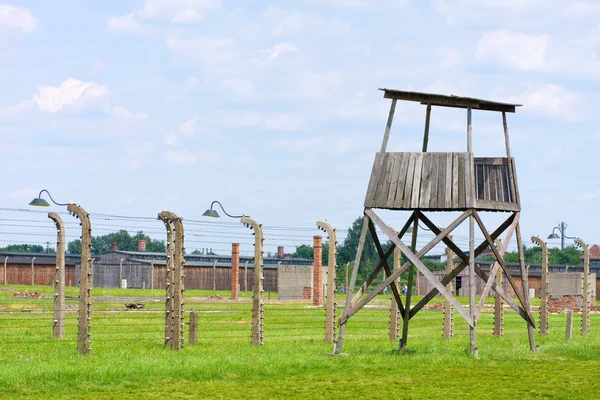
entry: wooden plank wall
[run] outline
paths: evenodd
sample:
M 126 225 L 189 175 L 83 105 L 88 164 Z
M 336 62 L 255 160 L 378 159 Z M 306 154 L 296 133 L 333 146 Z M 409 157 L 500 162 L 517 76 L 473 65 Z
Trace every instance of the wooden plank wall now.
M 213 290 L 213 267 L 199 267 L 185 266 L 185 276 L 184 285 L 186 290 Z M 216 268 L 216 290 L 231 290 L 231 268 Z M 277 291 L 277 269 L 264 269 L 264 291 Z M 165 289 L 165 267 L 154 265 L 154 288 Z M 249 267 L 246 285 L 248 291 L 253 291 L 253 267 Z M 243 265 L 240 268 L 240 290 L 244 290 L 244 270 Z
M 7 285 L 31 285 L 31 264 L 7 264 Z M 56 269 L 55 265 L 34 265 L 35 281 L 33 282 L 37 285 L 44 285 L 51 286 L 53 283 L 54 276 Z M 71 265 L 67 265 L 65 268 L 65 286 L 77 286 L 79 282 L 75 280 L 75 266 Z
M 377 153 L 375 159 L 364 205 L 368 208 L 401 209 L 465 209 L 470 204 L 475 204 L 471 196 L 470 184 L 472 180 L 471 166 L 467 153 L 407 153 Z
M 506 158 L 474 158 L 475 170 L 476 199 L 495 202 L 508 202 L 506 203 L 517 202 L 514 198 L 507 160 Z

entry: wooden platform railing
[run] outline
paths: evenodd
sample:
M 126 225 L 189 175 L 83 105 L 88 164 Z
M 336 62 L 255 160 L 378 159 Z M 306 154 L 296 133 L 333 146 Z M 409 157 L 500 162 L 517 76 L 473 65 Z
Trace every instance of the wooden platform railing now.
M 431 153 L 377 153 L 374 164 L 364 204 L 366 208 L 438 210 L 462 210 L 472 207 L 484 210 L 517 210 L 514 181 L 515 173 L 507 158 L 473 158 L 474 172 L 469 159 L 469 154 L 465 152 Z

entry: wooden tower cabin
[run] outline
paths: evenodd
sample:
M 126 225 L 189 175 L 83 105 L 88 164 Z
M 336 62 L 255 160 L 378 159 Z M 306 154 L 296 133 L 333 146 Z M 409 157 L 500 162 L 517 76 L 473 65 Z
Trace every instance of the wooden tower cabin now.
M 339 320 L 339 333 L 334 349 L 335 353 L 341 353 L 348 320 L 389 285 L 398 305 L 403 321 L 402 335 L 399 344 L 400 350 L 406 347 L 410 320 L 430 301 L 440 293 L 470 325 L 470 351 L 477 358 L 476 326 L 487 296 L 492 290 L 521 316 L 527 323 L 530 346 L 535 351 L 534 332 L 534 319 L 530 310 L 520 228 L 520 201 L 514 160 L 511 156 L 506 114 L 515 112 L 517 105 L 472 98 L 386 89 L 382 89 L 385 98 L 391 99 L 391 106 L 380 152 L 376 154 L 364 204 L 364 221 L 343 313 Z M 386 150 L 397 100 L 418 102 L 426 107 L 425 125 L 422 152 L 387 152 Z M 428 152 L 430 118 L 432 106 L 467 109 L 466 152 Z M 475 157 L 472 150 L 472 110 L 501 112 L 506 146 L 506 158 Z M 420 260 L 441 241 L 461 260 L 440 282 Z M 377 266 L 360 289 L 353 293 L 367 231 L 371 235 L 380 258 Z M 411 304 L 411 289 L 403 302 L 396 282 L 403 272 L 408 271 L 408 287 L 412 288 L 415 277 L 415 267 L 435 287 L 416 304 Z M 469 272 L 469 307 L 467 311 L 445 287 L 466 267 Z M 503 260 L 504 253 L 514 233 L 520 257 L 522 284 L 519 289 Z M 408 210 L 412 213 L 398 234 L 377 215 L 375 209 Z M 462 251 L 449 237 L 453 230 L 467 220 L 469 225 L 469 252 Z M 445 211 L 461 212 L 460 216 L 444 229 L 437 227 L 425 214 Z M 504 212 L 509 216 L 494 231 L 487 228 L 480 217 L 480 212 Z M 497 262 L 485 273 L 473 260 L 490 247 Z M 417 252 L 416 247 L 420 221 L 437 236 Z M 397 246 L 409 260 L 400 268 L 392 272 L 388 259 Z M 518 302 L 509 297 L 500 285 L 496 285 L 496 275 L 502 270 L 515 292 Z M 475 304 L 475 276 L 486 282 L 479 304 Z M 375 225 L 393 242 L 384 253 Z M 368 293 L 367 290 L 381 269 L 385 271 L 385 279 Z M 475 224 L 486 239 L 475 246 Z M 412 228 L 410 243 L 404 244 L 405 235 Z M 499 240 L 504 233 L 504 240 Z

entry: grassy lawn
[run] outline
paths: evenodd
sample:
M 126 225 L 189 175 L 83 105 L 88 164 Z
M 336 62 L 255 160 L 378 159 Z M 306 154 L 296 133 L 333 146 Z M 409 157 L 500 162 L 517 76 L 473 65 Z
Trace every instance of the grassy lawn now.
M 456 313 L 455 337 L 448 341 L 441 338 L 443 313 L 434 311 L 422 312 L 411 321 L 408 352 L 400 354 L 388 339 L 389 311 L 374 308 L 359 311 L 349 322 L 344 349 L 345 355 L 331 357 L 332 345 L 323 344 L 324 310 L 301 304 L 271 302 L 265 305 L 265 346 L 253 347 L 250 343 L 251 305 L 247 302 L 236 303 L 220 301 L 187 303 L 186 310 L 199 310 L 199 343 L 175 353 L 163 347 L 164 316 L 162 303 L 152 304 L 141 310 L 125 311 L 122 302 L 96 302 L 93 306 L 92 335 L 92 354 L 84 358 L 76 352 L 76 312 L 67 313 L 67 334 L 64 340 L 51 340 L 52 306 L 50 299 L 13 298 L 11 291 L 0 291 L 0 398 L 162 399 L 167 398 L 284 398 L 288 399 L 337 398 L 413 399 L 428 398 L 508 398 L 592 399 L 600 397 L 598 362 L 600 358 L 600 315 L 592 315 L 590 336 L 580 337 L 580 315 L 574 315 L 574 338 L 568 342 L 564 337 L 566 315 L 551 315 L 549 337 L 535 336 L 540 348 L 539 354 L 529 351 L 525 324 L 516 314 L 505 312 L 505 336 L 498 338 L 492 336 L 493 314 L 483 313 L 478 326 L 479 360 L 468 355 L 468 327 Z M 137 296 L 163 296 L 163 291 L 147 290 Z M 108 296 L 106 292 L 95 288 L 94 296 Z M 385 296 L 380 296 L 378 303 L 386 304 Z M 52 295 L 52 288 L 44 288 L 44 293 Z M 196 297 L 205 297 L 213 293 L 199 293 Z M 9 287 L 21 291 L 31 287 Z M 112 295 L 124 296 L 112 289 Z

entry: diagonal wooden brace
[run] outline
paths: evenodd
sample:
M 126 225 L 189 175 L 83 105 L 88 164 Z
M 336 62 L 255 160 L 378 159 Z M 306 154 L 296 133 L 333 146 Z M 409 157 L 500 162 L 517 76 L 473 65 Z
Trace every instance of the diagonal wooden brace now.
M 504 262 L 503 257 L 501 257 L 497 249 L 494 244 L 494 239 L 491 238 L 479 216 L 475 210 L 473 214 L 493 253 L 501 267 L 504 271 L 508 280 L 517 296 L 521 304 L 524 308 L 528 308 L 522 293 L 519 292 L 518 287 L 516 283 L 512 277 L 508 268 Z M 527 312 L 530 313 L 530 311 Z
M 387 277 L 380 285 L 375 288 L 363 298 L 358 301 L 346 311 L 342 315 L 339 319 L 339 325 L 343 324 L 353 315 L 365 305 L 369 303 L 372 299 L 394 280 L 395 280 L 411 266 L 412 262 L 408 261 L 399 269 Z M 470 215 L 470 211 L 465 211 L 461 216 L 448 226 L 445 230 L 440 233 L 417 253 L 415 257 L 419 258 L 424 255 L 439 243 L 442 239 L 448 235 Z M 393 241 L 391 248 L 395 248 L 396 246 Z M 367 214 L 368 209 L 364 212 L 370 217 L 371 214 Z
M 380 261 L 376 267 L 369 276 L 353 297 L 351 302 L 351 306 L 354 306 L 356 303 L 362 296 L 373 280 L 377 275 L 380 271 L 383 266 L 384 262 L 386 262 L 395 249 L 396 246 L 393 242 L 390 247 L 383 256 L 380 253 Z M 413 212 L 397 236 L 401 239 L 410 227 L 414 220 L 415 216 Z
M 369 208 L 366 212 L 375 224 L 379 226 L 388 237 L 391 240 L 399 247 L 409 260 L 425 277 L 432 285 L 438 289 L 439 293 L 443 295 L 450 304 L 460 313 L 470 326 L 474 327 L 474 322 L 472 317 L 466 310 L 446 288 L 420 260 L 418 256 L 413 253 L 406 245 L 394 235 L 392 230 L 371 210 Z M 462 216 L 467 217 L 471 214 L 471 210 L 467 210 Z M 448 232 L 442 237 L 447 237 Z
M 410 311 L 410 318 L 414 317 L 426 304 L 438 294 L 438 289 L 434 287 L 431 291 L 420 300 Z M 468 256 L 466 262 L 463 257 L 463 261 L 450 273 L 443 278 L 441 283 L 445 286 L 463 271 L 468 265 Z M 510 214 L 512 215 L 491 234 L 494 240 L 508 228 L 515 218 L 515 214 Z M 433 232 L 439 236 L 440 229 L 422 214 L 421 213 L 420 218 L 429 228 Z M 457 251 L 464 255 L 462 251 L 453 241 L 446 237 L 444 237 L 444 243 L 449 247 L 458 255 Z M 476 257 L 488 247 L 487 241 L 483 241 L 474 251 L 474 256 Z
M 369 221 L 369 229 L 379 255 L 382 259 L 383 263 L 383 267 L 386 273 L 386 276 L 390 276 L 392 273 L 387 263 L 387 258 L 382 258 L 384 255 L 379 239 L 372 221 Z M 397 303 L 401 315 L 404 316 L 405 309 L 400 296 L 400 293 L 396 284 L 394 280 L 390 286 L 394 297 Z
M 526 311 L 523 307 L 519 306 L 512 298 L 505 293 L 503 289 L 494 282 L 492 285 L 492 289 L 508 304 L 525 320 L 528 321 L 535 327 L 535 322 L 532 315 Z M 487 274 L 477 265 L 475 265 L 475 271 L 478 276 L 483 280 L 487 282 L 489 278 Z
M 477 320 L 484 307 L 486 299 L 492 287 L 492 284 L 495 283 L 495 278 L 497 273 L 500 266 L 499 262 L 497 260 L 490 269 L 490 273 L 487 281 L 482 292 L 479 305 L 475 313 L 475 319 Z M 509 228 L 506 234 L 504 243 L 500 245 L 499 256 L 503 259 L 513 234 L 516 226 L 519 222 L 520 218 L 520 214 L 518 214 Z M 481 228 L 482 225 L 477 215 L 476 219 Z

